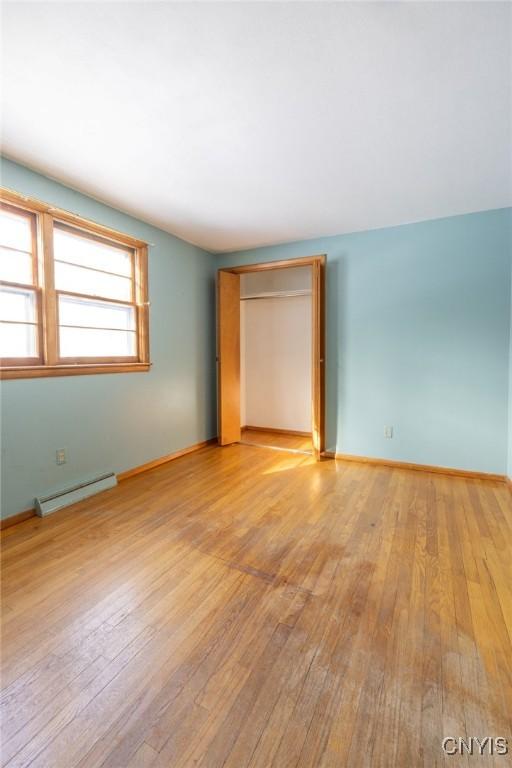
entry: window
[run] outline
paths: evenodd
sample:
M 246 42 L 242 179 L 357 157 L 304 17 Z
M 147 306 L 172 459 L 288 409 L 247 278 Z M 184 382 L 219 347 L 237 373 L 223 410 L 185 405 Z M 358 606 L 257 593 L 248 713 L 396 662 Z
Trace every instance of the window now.
M 147 248 L 145 244 L 63 211 L 58 211 L 36 201 L 27 201 L 13 193 L 8 193 L 8 201 L 1 204 L 0 213 L 0 353 L 2 378 L 149 370 L 147 279 Z
M 137 348 L 136 307 L 133 251 L 87 236 L 68 227 L 57 223 L 54 227 L 54 270 L 57 301 L 59 358 L 63 361 L 79 361 L 90 359 L 114 358 L 120 360 L 137 360 Z
M 3 204 L 0 213 L 0 353 L 4 365 L 41 364 L 41 347 L 40 330 L 41 326 L 40 305 L 40 293 L 38 289 L 38 274 L 36 254 L 36 218 L 34 214 Z

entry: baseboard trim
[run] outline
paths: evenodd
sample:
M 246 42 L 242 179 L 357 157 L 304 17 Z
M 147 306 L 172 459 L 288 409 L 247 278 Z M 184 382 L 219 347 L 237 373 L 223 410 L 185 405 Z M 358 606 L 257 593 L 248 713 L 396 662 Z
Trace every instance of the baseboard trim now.
M 116 479 L 120 482 L 155 468 L 163 464 L 174 460 L 183 456 L 199 450 L 207 446 L 217 442 L 217 437 L 207 440 L 193 445 L 139 466 L 118 474 Z M 10 527 L 37 515 L 34 507 L 11 516 L 0 521 L 0 530 Z
M 2 531 L 6 528 L 10 528 L 12 524 L 13 525 L 17 525 L 18 523 L 22 523 L 31 518 L 36 516 L 36 511 L 34 507 L 29 508 L 31 509 L 27 509 L 23 512 L 18 512 L 18 514 L 7 517 L 0 521 L 0 531 Z
M 393 460 L 336 453 L 331 451 L 323 451 L 322 457 L 338 460 L 426 472 L 477 479 L 505 482 L 512 494 L 512 479 L 504 475 L 429 465 L 418 464 Z M 136 467 L 118 474 L 116 479 L 120 482 L 150 470 L 188 454 L 192 453 L 217 442 L 218 437 L 214 437 Z M 0 531 L 36 516 L 35 508 L 31 508 L 1 520 L 0 521 Z M 259 427 L 247 427 L 241 429 L 254 429 L 258 431 L 269 431 L 308 436 L 310 433 L 295 432 L 273 429 L 269 430 Z
M 150 470 L 188 454 L 192 453 L 217 442 L 218 437 L 216 437 L 200 442 L 188 447 L 141 465 L 120 473 L 117 476 L 118 481 L 121 482 L 132 477 Z
M 263 432 L 267 432 L 277 434 L 290 435 L 297 436 L 312 437 L 312 433 L 310 432 L 295 430 L 276 428 L 265 427 L 248 425 L 241 426 L 241 430 L 247 430 Z
M 505 475 L 452 468 L 432 465 L 426 465 L 400 461 L 389 459 L 376 458 L 337 453 L 330 451 L 324 451 L 322 457 L 345 461 L 397 468 L 455 476 L 476 479 L 504 482 L 507 479 Z

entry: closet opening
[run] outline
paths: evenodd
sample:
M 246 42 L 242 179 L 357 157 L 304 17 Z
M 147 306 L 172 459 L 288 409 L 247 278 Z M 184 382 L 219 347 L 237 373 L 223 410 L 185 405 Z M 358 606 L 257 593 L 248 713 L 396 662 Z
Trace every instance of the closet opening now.
M 324 305 L 325 255 L 223 269 L 218 271 L 218 391 L 219 445 L 227 445 L 239 442 L 314 455 L 319 459 L 324 449 Z

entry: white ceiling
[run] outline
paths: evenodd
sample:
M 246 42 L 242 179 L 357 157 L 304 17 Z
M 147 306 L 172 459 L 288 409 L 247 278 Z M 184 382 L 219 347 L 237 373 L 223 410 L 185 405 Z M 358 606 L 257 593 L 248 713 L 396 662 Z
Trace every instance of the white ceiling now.
M 154 3 L 150 2 L 56 3 L 4 3 L 2 60 L 4 153 L 13 158 L 207 249 L 218 251 L 366 229 L 511 205 L 511 6 L 507 3 Z

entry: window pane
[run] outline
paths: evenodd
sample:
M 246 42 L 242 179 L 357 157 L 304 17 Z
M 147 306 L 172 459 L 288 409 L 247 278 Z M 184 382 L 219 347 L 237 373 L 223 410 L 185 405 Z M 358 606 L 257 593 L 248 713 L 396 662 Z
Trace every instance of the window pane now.
M 31 219 L 26 216 L 13 213 L 4 209 L 0 209 L 0 245 L 18 249 L 24 251 L 31 252 L 32 248 Z
M 37 356 L 37 327 L 32 325 L 18 324 L 0 322 L 0 357 L 18 357 L 20 358 Z
M 29 284 L 33 283 L 33 273 L 32 256 L 27 254 L 1 247 L 0 248 L 0 280 Z
M 128 330 L 135 330 L 135 308 L 131 306 L 126 306 L 60 295 L 59 300 L 59 324 L 64 325 L 69 325 Z
M 90 295 L 94 295 L 121 300 L 131 301 L 131 290 L 132 284 L 130 278 L 119 277 L 55 261 L 55 284 L 57 289 Z
M 132 252 L 104 244 L 80 234 L 75 234 L 55 226 L 54 231 L 54 258 L 60 260 L 107 271 L 126 276 L 131 278 L 131 268 Z
M 136 356 L 136 333 L 132 331 L 85 329 L 60 327 L 59 331 L 60 347 L 60 354 L 61 358 L 70 357 L 125 357 Z
M 0 319 L 5 320 L 27 322 L 36 322 L 36 308 L 35 295 L 33 291 L 14 288 L 10 288 L 3 286 L 0 290 Z

